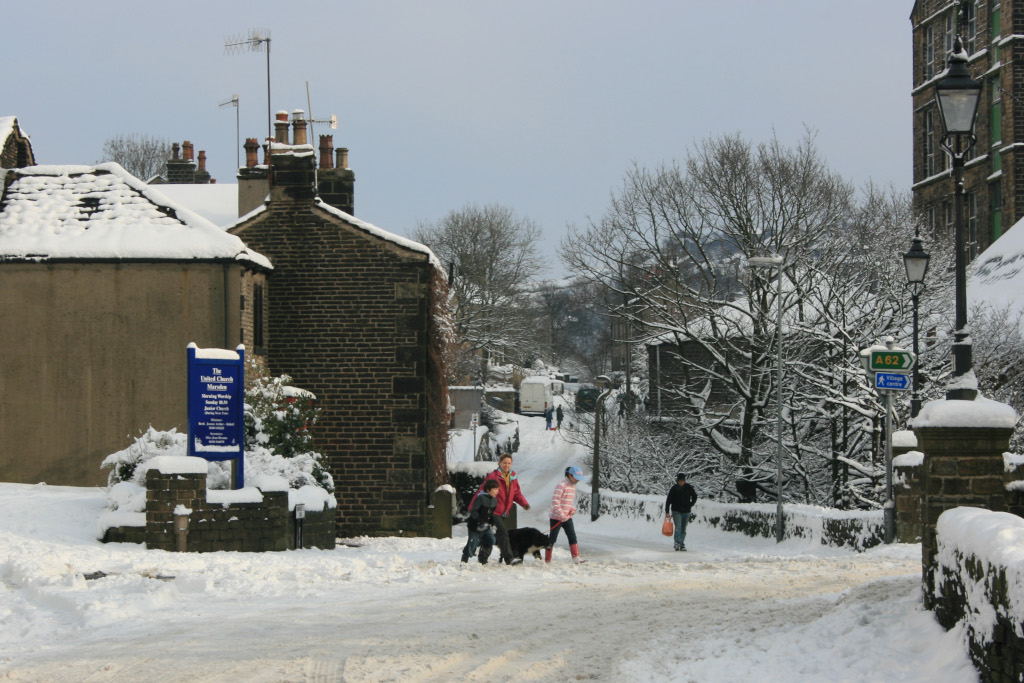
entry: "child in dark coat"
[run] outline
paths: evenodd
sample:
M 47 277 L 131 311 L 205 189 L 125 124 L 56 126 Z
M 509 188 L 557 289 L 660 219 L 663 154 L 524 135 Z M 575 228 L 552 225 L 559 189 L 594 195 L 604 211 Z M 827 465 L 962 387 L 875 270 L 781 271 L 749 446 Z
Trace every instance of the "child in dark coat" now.
M 676 476 L 676 484 L 672 486 L 666 499 L 665 508 L 666 516 L 671 515 L 675 526 L 674 533 L 674 551 L 686 551 L 685 543 L 686 531 L 692 507 L 697 502 L 697 495 L 694 488 L 686 482 L 686 474 L 680 471 Z
M 480 564 L 486 564 L 495 543 L 494 529 L 502 524 L 500 517 L 495 515 L 499 485 L 498 480 L 492 479 L 485 482 L 482 493 L 476 496 L 471 505 L 467 521 L 468 537 L 467 543 L 463 550 L 461 561 L 465 564 L 479 546 L 479 553 L 478 560 Z

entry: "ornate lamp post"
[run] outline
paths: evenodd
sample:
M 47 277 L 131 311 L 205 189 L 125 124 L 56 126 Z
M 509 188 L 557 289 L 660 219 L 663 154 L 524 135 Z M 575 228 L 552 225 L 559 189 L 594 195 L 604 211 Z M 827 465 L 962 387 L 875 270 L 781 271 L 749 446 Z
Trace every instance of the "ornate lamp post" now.
M 937 103 L 944 130 L 941 146 L 951 159 L 954 183 L 955 257 L 955 326 L 953 350 L 953 377 L 947 390 L 947 400 L 973 400 L 977 394 L 972 368 L 972 351 L 967 326 L 966 255 L 965 225 L 963 220 L 964 176 L 965 155 L 976 142 L 974 128 L 983 84 L 971 78 L 967 66 L 968 56 L 958 35 L 949 58 L 946 74 L 935 86 Z
M 767 257 L 748 257 L 748 264 L 753 267 L 775 268 L 777 272 L 777 323 L 776 328 L 778 337 L 777 348 L 777 377 L 776 381 L 777 393 L 777 452 L 776 456 L 777 474 L 776 496 L 777 500 L 776 538 L 777 542 L 782 542 L 784 533 L 784 526 L 783 507 L 781 494 L 783 477 L 783 445 L 782 362 L 782 273 L 785 259 L 781 256 L 771 256 Z
M 916 230 L 910 250 L 903 256 L 908 285 L 910 289 L 912 298 L 913 320 L 912 328 L 913 338 L 913 350 L 915 358 L 919 358 L 919 336 L 918 314 L 919 296 L 925 287 L 924 282 L 930 258 L 929 254 L 924 251 L 919 235 Z M 921 409 L 919 367 L 919 361 L 914 364 L 912 375 L 911 417 L 916 417 Z

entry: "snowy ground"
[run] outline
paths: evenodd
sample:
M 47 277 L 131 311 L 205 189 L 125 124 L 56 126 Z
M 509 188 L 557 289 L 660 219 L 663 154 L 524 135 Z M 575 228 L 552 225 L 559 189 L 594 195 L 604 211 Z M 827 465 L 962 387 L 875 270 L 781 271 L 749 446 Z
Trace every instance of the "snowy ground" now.
M 859 554 L 789 540 L 781 545 L 691 525 L 687 553 L 675 553 L 655 524 L 609 519 L 577 520 L 581 549 L 588 563 L 571 565 L 563 534 L 550 567 L 529 558 L 519 567 L 458 563 L 466 529 L 457 526 L 455 539 L 350 539 L 336 550 L 254 554 L 234 553 L 176 554 L 96 541 L 96 520 L 105 502 L 101 490 L 0 483 L 0 679 L 16 681 L 645 681 L 914 681 L 948 683 L 977 680 L 956 632 L 946 633 L 919 604 L 920 546 L 894 546 Z M 551 490 L 576 453 L 537 418 L 520 418 L 523 443 L 514 463 L 533 509 L 520 515 L 520 524 L 544 528 Z

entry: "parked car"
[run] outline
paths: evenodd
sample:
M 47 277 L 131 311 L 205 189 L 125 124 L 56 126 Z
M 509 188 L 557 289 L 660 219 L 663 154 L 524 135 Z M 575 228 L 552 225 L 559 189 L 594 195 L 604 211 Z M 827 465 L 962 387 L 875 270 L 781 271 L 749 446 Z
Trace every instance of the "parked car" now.
M 597 405 L 597 401 L 601 392 L 599 388 L 591 384 L 582 384 L 576 393 L 575 404 L 575 408 L 577 412 L 591 412 L 595 410 Z
M 551 381 L 548 377 L 532 376 L 524 379 L 521 384 L 519 394 L 520 404 L 519 413 L 526 415 L 544 415 L 548 408 L 554 405 Z

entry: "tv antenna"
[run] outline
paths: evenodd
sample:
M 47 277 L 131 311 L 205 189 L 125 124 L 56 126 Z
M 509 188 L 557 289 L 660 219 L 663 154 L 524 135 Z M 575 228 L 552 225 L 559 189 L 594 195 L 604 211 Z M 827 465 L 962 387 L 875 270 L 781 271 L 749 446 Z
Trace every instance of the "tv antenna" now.
M 263 50 L 265 44 L 267 69 L 267 120 L 268 132 L 267 137 L 268 143 L 272 139 L 271 126 L 271 100 L 270 77 L 270 44 L 271 40 L 269 30 L 263 29 L 252 29 L 247 36 L 243 36 L 228 38 L 225 42 L 225 53 L 232 54 L 246 51 L 259 52 Z
M 240 134 L 239 125 L 239 96 L 236 92 L 231 98 L 219 104 L 219 108 L 230 105 L 236 109 L 236 169 L 240 167 L 239 138 Z
M 309 118 L 307 120 L 310 127 L 310 131 L 309 136 L 311 145 L 315 139 L 314 123 L 329 123 L 332 129 L 337 130 L 337 116 L 332 114 L 329 120 L 318 120 L 313 117 L 312 111 L 309 84 L 306 80 L 307 104 Z M 314 174 L 314 185 L 318 191 L 318 174 Z

